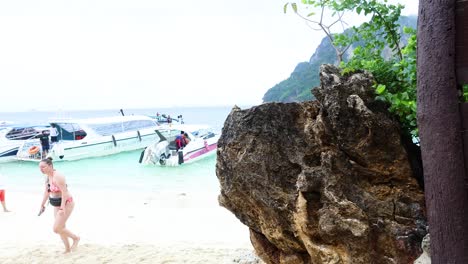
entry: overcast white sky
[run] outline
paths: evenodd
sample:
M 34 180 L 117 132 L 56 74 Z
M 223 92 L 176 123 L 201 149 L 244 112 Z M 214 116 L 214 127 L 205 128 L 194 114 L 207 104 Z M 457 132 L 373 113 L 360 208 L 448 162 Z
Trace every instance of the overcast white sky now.
M 62 1 L 15 0 L 0 2 L 0 79 L 1 95 L 0 112 L 39 110 L 109 109 L 152 108 L 178 106 L 252 105 L 261 103 L 263 96 L 267 90 L 288 77 L 298 62 L 308 61 L 324 34 L 310 30 L 302 20 L 290 13 L 283 14 L 284 0 L 179 0 L 175 1 L 147 0 L 96 0 Z M 417 0 L 408 0 L 404 14 L 417 14 Z

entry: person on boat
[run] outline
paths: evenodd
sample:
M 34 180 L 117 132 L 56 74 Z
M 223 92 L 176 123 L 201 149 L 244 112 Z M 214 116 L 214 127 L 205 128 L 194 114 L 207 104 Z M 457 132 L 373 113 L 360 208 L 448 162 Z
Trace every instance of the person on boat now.
M 167 122 L 170 127 L 172 124 L 172 119 L 170 115 L 168 115 L 167 118 Z
M 179 151 L 177 150 L 181 149 L 186 146 L 186 140 L 184 138 L 184 131 L 180 131 L 182 132 L 180 134 L 176 136 L 175 140 L 176 150 Z
M 43 130 L 41 134 L 38 136 L 40 140 L 42 149 L 42 157 L 46 157 L 48 153 L 50 147 L 49 142 L 49 135 L 48 130 Z
M 184 147 L 189 144 L 190 140 L 190 139 L 187 133 L 185 131 L 183 134 L 184 143 Z
M 54 143 L 58 142 L 58 131 L 55 124 L 52 124 L 51 127 L 50 131 L 50 135 L 51 143 L 54 144 Z
M 52 158 L 49 157 L 41 160 L 39 164 L 39 168 L 42 173 L 46 175 L 47 179 L 45 182 L 43 199 L 42 200 L 39 216 L 45 209 L 45 205 L 48 199 L 52 206 L 54 206 L 54 213 L 55 221 L 53 227 L 53 231 L 59 235 L 64 243 L 65 249 L 64 253 L 68 253 L 76 249 L 80 240 L 80 237 L 74 234 L 66 228 L 66 223 L 75 206 L 73 199 L 68 189 L 64 175 L 54 169 Z M 69 237 L 73 242 L 70 247 Z

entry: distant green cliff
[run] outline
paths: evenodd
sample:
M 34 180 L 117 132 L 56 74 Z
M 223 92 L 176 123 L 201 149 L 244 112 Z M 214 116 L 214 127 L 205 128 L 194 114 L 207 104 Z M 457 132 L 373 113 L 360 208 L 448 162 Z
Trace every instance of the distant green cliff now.
M 289 77 L 268 90 L 263 97 L 263 102 L 297 102 L 311 100 L 315 99 L 310 90 L 319 85 L 319 68 L 322 63 L 334 64 L 337 62 L 335 50 L 330 43 L 329 39 L 326 37 L 322 39 L 320 44 L 308 62 L 302 62 L 297 65 Z M 411 16 L 409 17 L 401 17 L 400 21 L 401 29 L 406 26 L 409 27 L 416 28 L 417 22 L 417 16 Z M 345 60 L 351 56 L 353 48 L 359 46 L 359 43 L 355 43 L 347 52 L 344 57 Z M 403 45 L 406 43 L 406 39 L 402 38 Z

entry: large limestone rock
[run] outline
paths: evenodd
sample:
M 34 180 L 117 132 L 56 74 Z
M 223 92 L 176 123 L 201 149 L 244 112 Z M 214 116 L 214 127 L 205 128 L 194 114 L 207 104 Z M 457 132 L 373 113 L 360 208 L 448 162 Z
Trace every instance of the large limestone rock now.
M 244 110 L 235 107 L 227 118 L 219 141 L 216 172 L 221 184 L 220 204 L 233 212 L 239 220 L 250 228 L 252 242 L 259 256 L 268 263 L 411 263 L 421 254 L 420 243 L 426 232 L 424 196 L 413 175 L 408 156 L 402 143 L 398 123 L 390 119 L 385 106 L 375 100 L 372 86 L 373 78 L 365 72 L 342 77 L 337 68 L 325 64 L 321 69 L 321 86 L 313 91 L 318 101 L 299 103 L 270 103 Z

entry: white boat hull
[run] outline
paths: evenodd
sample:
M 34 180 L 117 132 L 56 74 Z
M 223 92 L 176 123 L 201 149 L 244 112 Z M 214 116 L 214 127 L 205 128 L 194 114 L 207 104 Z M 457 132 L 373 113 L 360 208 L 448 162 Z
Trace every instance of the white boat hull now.
M 139 137 L 116 139 L 115 144 L 111 137 L 106 141 L 95 142 L 91 141 L 81 142 L 70 142 L 62 141 L 52 145 L 47 156 L 51 157 L 55 160 L 76 160 L 86 158 L 110 155 L 122 152 L 142 149 L 158 138 L 155 133 L 142 136 L 140 141 Z M 34 143 L 25 146 L 25 150 L 18 152 L 17 159 L 31 161 L 40 161 L 42 158 L 40 151 L 34 155 L 29 154 L 28 151 L 32 146 L 36 146 L 40 148 L 40 141 L 35 141 Z
M 13 161 L 16 159 L 16 155 L 18 151 L 19 147 L 22 143 L 23 142 L 17 142 L 19 143 L 6 145 L 0 147 L 0 162 L 6 162 Z
M 77 160 L 87 158 L 103 156 L 115 154 L 122 152 L 143 149 L 159 138 L 153 128 L 150 128 L 139 131 L 133 131 L 116 135 L 86 138 L 78 140 L 62 140 L 56 143 L 51 144 L 47 157 L 52 157 L 56 161 L 62 160 L 64 161 Z M 26 141 L 20 148 L 15 159 L 27 161 L 35 161 L 37 162 L 43 159 L 41 145 L 39 139 Z M 39 149 L 38 153 L 31 154 L 29 150 L 36 145 Z

